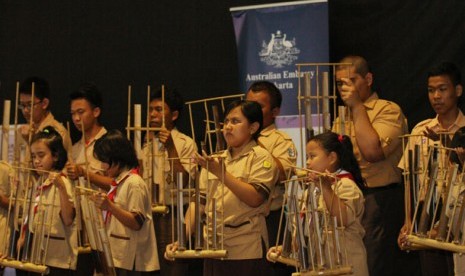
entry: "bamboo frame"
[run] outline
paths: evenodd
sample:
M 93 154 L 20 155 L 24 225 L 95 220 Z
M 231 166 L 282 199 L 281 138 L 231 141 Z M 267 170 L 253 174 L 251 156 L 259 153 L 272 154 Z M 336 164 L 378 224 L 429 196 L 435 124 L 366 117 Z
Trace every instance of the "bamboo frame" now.
M 292 275 L 340 275 L 352 273 L 353 268 L 348 262 L 348 253 L 345 244 L 345 230 L 342 224 L 342 217 L 331 217 L 327 210 L 323 211 L 319 205 L 320 197 L 323 197 L 322 180 L 315 182 L 310 181 L 306 174 L 312 173 L 322 177 L 330 177 L 338 184 L 338 177 L 332 174 L 322 173 L 305 168 L 293 167 L 300 173 L 289 180 L 283 181 L 286 187 L 278 233 L 282 233 L 281 229 L 285 224 L 283 238 L 278 234 L 276 245 L 267 255 L 267 260 L 293 266 L 299 272 Z
M 339 118 L 340 125 L 333 124 L 333 128 L 337 133 L 350 135 L 346 130 L 346 123 L 351 114 L 346 115 L 347 108 L 336 107 L 337 97 L 337 90 L 335 73 L 338 66 L 352 66 L 352 63 L 297 63 L 298 81 L 298 94 L 297 98 L 300 136 L 303 142 L 301 144 L 301 153 L 305 152 L 305 142 L 315 135 L 323 132 L 331 131 L 331 117 L 335 124 L 337 118 Z M 305 164 L 305 154 L 301 154 L 301 164 Z M 315 126 L 314 124 L 314 116 L 318 118 Z M 302 119 L 305 118 L 305 127 Z M 316 112 L 312 109 L 316 106 Z M 333 72 L 332 76 L 329 72 Z
M 419 188 L 418 194 L 425 195 L 423 200 L 422 196 L 418 196 L 415 203 L 415 209 L 408 234 L 406 236 L 407 244 L 406 249 L 417 248 L 424 249 L 431 248 L 449 251 L 457 253 L 465 253 L 465 242 L 463 232 L 464 210 L 465 205 L 462 201 L 464 196 L 463 191 L 465 183 L 463 183 L 465 172 L 463 168 L 459 173 L 457 164 L 453 166 L 449 164 L 450 155 L 455 149 L 443 146 L 439 144 L 428 144 L 428 152 L 426 160 L 422 159 L 423 163 L 422 185 Z M 439 212 L 439 205 L 446 206 L 442 208 L 441 212 Z M 404 174 L 410 174 L 411 170 L 407 170 Z M 448 215 L 446 214 L 446 210 L 451 208 Z M 448 138 L 449 134 L 447 132 L 444 139 Z M 406 197 L 406 201 L 410 200 Z M 438 225 L 437 230 L 435 225 Z

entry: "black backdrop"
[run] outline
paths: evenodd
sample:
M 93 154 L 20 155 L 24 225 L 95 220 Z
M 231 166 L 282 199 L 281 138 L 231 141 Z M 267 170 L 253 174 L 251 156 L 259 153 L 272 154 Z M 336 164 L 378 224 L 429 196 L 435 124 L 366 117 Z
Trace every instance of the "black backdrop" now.
M 52 111 L 61 122 L 70 121 L 68 95 L 84 81 L 93 81 L 99 86 L 105 98 L 104 114 L 101 121 L 109 128 L 124 129 L 127 115 L 127 85 L 133 85 L 133 102 L 145 103 L 147 85 L 157 86 L 164 84 L 177 88 L 189 100 L 238 93 L 238 83 L 236 53 L 232 22 L 229 12 L 230 7 L 277 2 L 259 0 L 223 1 L 151 0 L 124 1 L 120 0 L 81 0 L 77 1 L 29 0 L 0 0 L 0 98 L 14 100 L 15 82 L 31 75 L 41 76 L 50 81 L 53 96 Z M 463 16 L 465 1 L 459 0 L 408 1 L 392 0 L 329 0 L 330 56 L 333 62 L 348 54 L 364 55 L 372 65 L 375 76 L 375 84 L 381 96 L 396 102 L 402 107 L 409 120 L 410 127 L 422 119 L 434 116 L 427 99 L 425 75 L 428 67 L 443 60 L 455 61 L 465 74 L 465 23 Z M 179 125 L 182 130 L 191 133 L 185 111 Z

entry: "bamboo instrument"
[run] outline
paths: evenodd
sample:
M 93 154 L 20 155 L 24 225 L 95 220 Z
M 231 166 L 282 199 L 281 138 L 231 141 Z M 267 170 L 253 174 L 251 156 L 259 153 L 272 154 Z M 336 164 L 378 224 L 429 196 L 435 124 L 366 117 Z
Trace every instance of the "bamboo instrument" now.
M 85 157 L 86 175 L 86 181 L 74 188 L 87 192 L 84 193 L 80 192 L 81 208 L 83 215 L 84 223 L 87 235 L 88 235 L 91 248 L 97 253 L 92 256 L 95 256 L 97 266 L 97 270 L 101 270 L 106 275 L 114 276 L 116 273 L 114 265 L 109 241 L 102 215 L 89 197 L 94 195 L 98 192 L 90 189 L 89 163 L 86 150 L 84 156 Z M 86 141 L 83 122 L 81 119 L 82 138 Z
M 454 164 L 449 170 L 448 181 L 447 180 L 446 192 L 444 193 L 442 209 L 441 212 L 439 222 L 437 238 L 435 238 L 439 241 L 447 241 L 447 227 L 449 223 L 449 220 L 447 216 L 446 217 L 446 212 L 449 207 L 450 203 L 455 204 L 451 202 L 452 195 L 451 191 L 453 186 L 455 185 L 457 174 L 458 168 L 458 164 Z
M 215 105 L 213 105 L 212 108 L 214 120 L 215 127 L 216 141 L 216 152 L 219 152 L 225 149 L 225 143 L 223 135 L 221 129 L 222 129 L 220 123 L 218 107 Z
M 269 253 L 266 257 L 271 261 L 285 264 L 295 266 L 298 272 L 292 275 L 338 275 L 349 274 L 353 271 L 352 267 L 349 263 L 344 241 L 345 234 L 345 230 L 343 226 L 338 226 L 339 221 L 343 218 L 333 217 L 329 214 L 329 210 L 323 208 L 319 205 L 323 195 L 322 194 L 321 184 L 311 181 L 305 176 L 301 176 L 285 181 L 288 185 L 287 194 L 285 198 L 287 208 L 288 218 L 283 217 L 288 225 L 292 225 L 292 231 L 284 231 L 283 243 L 276 246 L 277 251 Z M 316 172 L 311 170 L 299 168 L 301 172 L 311 172 L 321 176 L 330 177 L 335 177 L 329 174 Z M 298 186 L 303 188 L 305 192 L 299 191 Z M 339 181 L 336 176 L 335 181 Z

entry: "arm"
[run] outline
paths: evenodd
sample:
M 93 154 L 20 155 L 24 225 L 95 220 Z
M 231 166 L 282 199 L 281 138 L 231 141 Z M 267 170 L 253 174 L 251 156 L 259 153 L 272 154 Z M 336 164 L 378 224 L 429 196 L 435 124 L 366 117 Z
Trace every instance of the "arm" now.
M 9 202 L 10 202 L 8 197 L 2 194 L 0 194 L 0 208 L 8 209 L 9 207 Z
M 186 230 L 186 234 L 192 233 L 191 234 L 195 233 L 195 207 L 196 207 L 194 202 L 191 202 L 186 212 L 185 219 Z M 201 204 L 200 207 L 200 212 L 202 215 L 205 211 L 205 206 Z
M 49 178 L 52 183 L 56 186 L 59 194 L 60 200 L 60 210 L 61 218 L 64 224 L 64 225 L 69 226 L 73 223 L 75 212 L 73 203 L 70 200 L 70 196 L 66 188 L 66 185 L 63 180 L 60 174 L 56 173 L 50 173 Z
M 265 200 L 264 195 L 259 192 L 254 186 L 239 179 L 235 177 L 224 169 L 224 184 L 242 201 L 251 207 L 257 207 L 261 205 Z M 223 177 L 223 163 L 218 159 L 207 156 L 202 156 L 197 153 L 196 152 L 194 158 L 196 163 L 200 165 L 204 168 L 207 168 L 207 162 L 208 164 L 208 170 L 213 174 L 220 179 Z
M 183 179 L 187 180 L 188 178 L 188 173 L 183 166 L 180 159 L 174 143 L 173 138 L 170 131 L 166 129 L 162 129 L 158 134 L 159 140 L 164 146 L 168 154 L 168 158 L 170 158 L 170 164 L 172 164 L 172 168 L 173 175 L 177 175 L 178 171 L 183 173 Z
M 322 186 L 322 195 L 325 203 L 331 216 L 334 216 L 338 218 L 337 222 L 343 224 L 340 226 L 347 226 L 348 222 L 346 204 L 345 206 L 344 201 L 337 196 L 331 187 L 331 183 L 335 180 L 327 176 L 321 176 L 322 182 L 321 188 Z
M 107 191 L 111 188 L 112 178 L 104 176 L 100 174 L 88 171 L 89 179 L 89 181 L 94 184 L 101 189 Z M 66 170 L 67 174 L 70 179 L 75 180 L 79 178 L 80 177 L 85 177 L 86 179 L 87 175 L 86 170 L 81 166 L 73 164 L 69 162 L 68 162 L 66 166 Z
M 381 145 L 380 138 L 370 121 L 363 102 L 352 107 L 351 109 L 353 116 L 354 125 L 355 133 L 357 144 L 364 159 L 370 162 L 376 162 L 386 159 Z
M 93 197 L 93 200 L 99 209 L 108 211 L 125 226 L 131 229 L 137 231 L 141 229 L 142 227 L 135 218 L 135 214 L 123 209 L 110 200 L 107 195 L 103 193 L 99 193 Z
M 355 86 L 349 78 L 340 78 L 343 84 L 340 90 L 340 94 L 343 101 L 350 109 L 352 113 L 356 140 L 361 153 L 365 160 L 369 162 L 377 162 L 385 159 L 384 153 L 382 149 L 379 136 L 369 119 L 368 115 L 362 100 L 359 95 L 359 91 L 357 91 Z

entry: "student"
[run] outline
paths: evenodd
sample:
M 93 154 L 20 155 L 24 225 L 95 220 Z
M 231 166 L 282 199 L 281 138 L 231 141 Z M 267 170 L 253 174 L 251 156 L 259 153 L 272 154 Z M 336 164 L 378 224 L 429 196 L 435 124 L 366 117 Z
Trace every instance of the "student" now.
M 82 134 L 81 139 L 72 146 L 72 154 L 71 152 L 72 161 L 67 164 L 66 168 L 68 176 L 73 180 L 79 179 L 84 180 L 88 175 L 92 184 L 97 188 L 107 191 L 110 189 L 112 179 L 103 175 L 102 163 L 94 158 L 93 152 L 95 141 L 104 135 L 108 131 L 101 124 L 99 119 L 101 115 L 103 104 L 102 98 L 96 85 L 91 83 L 85 83 L 79 87 L 79 89 L 70 94 L 70 111 L 74 125 Z M 84 164 L 87 160 L 88 164 Z
M 365 231 L 361 224 L 361 220 L 364 212 L 364 199 L 362 191 L 364 181 L 362 177 L 361 172 L 353 152 L 352 144 L 349 137 L 344 135 L 340 135 L 330 132 L 326 132 L 313 137 L 307 144 L 306 148 L 308 169 L 323 173 L 327 172 L 339 178 L 337 182 L 334 182 L 334 178 L 326 177 L 322 177 L 323 184 L 321 193 L 324 201 L 323 207 L 329 213 L 331 217 L 340 217 L 344 227 L 346 250 L 347 248 L 348 263 L 353 266 L 354 275 L 368 275 L 368 271 L 365 246 L 364 247 L 363 238 Z M 310 175 L 315 180 L 319 179 L 317 175 Z
M 262 125 L 263 117 L 260 104 L 250 101 L 233 101 L 225 111 L 223 134 L 228 148 L 218 157 L 195 154 L 195 162 L 201 166 L 200 183 L 201 189 L 207 187 L 207 181 L 213 186 L 219 185 L 214 191 L 209 191 L 216 200 L 217 204 L 217 210 L 222 210 L 224 219 L 224 247 L 227 251 L 227 256 L 224 260 L 210 259 L 204 259 L 204 275 L 229 275 L 233 272 L 238 275 L 269 275 L 269 267 L 265 259 L 266 249 L 265 245 L 266 233 L 265 213 L 267 206 L 267 201 L 279 176 L 274 159 L 269 152 L 258 145 L 257 141 Z M 186 225 L 193 228 L 193 212 L 195 204 L 191 203 L 186 219 Z M 211 205 L 207 206 L 202 205 L 210 222 L 212 218 Z
M 73 189 L 69 180 L 60 172 L 64 167 L 67 160 L 67 153 L 63 146 L 62 138 L 56 130 L 52 127 L 47 127 L 33 136 L 31 144 L 31 155 L 33 166 L 39 176 L 39 179 L 34 186 L 31 206 L 29 214 L 17 243 L 17 249 L 32 245 L 25 245 L 27 230 L 33 235 L 32 241 L 43 237 L 33 234 L 41 230 L 43 223 L 51 225 L 44 227 L 51 230 L 47 247 L 45 244 L 39 245 L 47 248 L 45 263 L 50 269 L 50 275 L 72 275 L 77 263 L 77 236 L 75 220 L 75 212 L 73 200 Z M 40 217 L 44 218 L 48 221 L 39 221 Z
M 91 188 L 107 191 L 111 188 L 112 179 L 103 175 L 102 163 L 95 158 L 93 153 L 95 142 L 108 131 L 101 125 L 100 120 L 103 105 L 101 95 L 96 85 L 91 83 L 84 83 L 75 91 L 70 94 L 70 111 L 73 122 L 75 126 L 82 134 L 81 139 L 72 146 L 71 159 L 66 166 L 66 173 L 71 180 L 78 180 L 81 187 L 86 187 L 87 176 L 89 177 Z M 93 274 L 96 267 L 99 271 L 99 263 L 98 258 L 91 254 L 83 253 L 79 255 L 76 276 L 81 275 L 89 275 Z
M 105 223 L 111 246 L 111 251 L 117 275 L 140 275 L 144 272 L 158 270 L 159 266 L 155 235 L 147 186 L 138 173 L 138 162 L 134 148 L 124 135 L 119 131 L 112 129 L 95 142 L 94 153 L 96 159 L 102 162 L 105 175 L 114 179 L 108 194 L 100 193 L 93 198 L 98 208 L 103 210 Z
M 434 110 L 437 116 L 422 121 L 413 128 L 409 142 L 402 158 L 398 165 L 402 170 L 408 161 L 407 153 L 408 149 L 413 150 L 416 145 L 420 146 L 421 152 L 425 155 L 420 161 L 426 158 L 428 150 L 427 146 L 435 144 L 440 145 L 439 134 L 444 132 L 446 137 L 443 142 L 445 147 L 454 133 L 461 127 L 465 126 L 465 117 L 458 105 L 463 92 L 463 87 L 461 83 L 461 72 L 455 64 L 448 62 L 443 62 L 430 68 L 427 74 L 427 86 L 428 98 L 431 106 Z M 436 275 L 439 273 L 446 275 L 453 275 L 453 264 L 450 252 L 432 249 L 418 251 L 421 268 L 423 275 Z M 406 224 L 402 226 L 398 239 L 400 247 L 410 230 Z M 419 164 L 420 168 L 423 165 Z
M 190 159 L 195 152 L 197 152 L 197 147 L 193 139 L 176 129 L 176 125 L 185 102 L 176 90 L 166 88 L 164 98 L 165 102 L 162 101 L 162 90 L 158 89 L 151 94 L 149 105 L 150 127 L 162 128 L 164 120 L 164 128 L 157 132 L 151 131 L 142 150 L 142 163 L 143 175 L 147 185 L 153 185 L 151 191 L 156 187 L 160 187 L 161 181 L 165 181 L 164 191 L 162 191 L 158 188 L 158 194 L 164 193 L 165 205 L 170 208 L 172 203 L 176 206 L 176 201 L 172 202 L 172 195 L 169 191 L 174 188 L 177 182 L 176 177 L 180 171 L 183 175 L 183 179 L 187 185 L 189 178 L 192 182 L 195 178 L 198 167 L 192 164 Z M 159 256 L 163 256 L 166 246 L 172 242 L 172 218 L 171 214 L 167 214 L 154 213 L 154 217 L 155 231 L 157 235 L 157 244 Z M 186 275 L 194 273 L 201 269 L 201 264 L 196 260 L 189 260 L 170 262 L 161 257 L 160 264 L 161 267 L 160 272 L 162 276 L 177 275 Z M 152 204 L 160 204 L 163 202 L 159 202 L 154 192 L 151 196 L 153 200 Z M 150 179 L 150 171 L 152 174 L 152 179 Z M 184 201 L 188 204 L 188 198 Z M 175 214 L 174 210 L 170 210 Z
M 33 134 L 37 133 L 46 127 L 51 126 L 61 135 L 64 147 L 68 153 L 71 149 L 72 143 L 66 129 L 63 125 L 56 120 L 50 110 L 51 104 L 50 98 L 51 98 L 49 85 L 47 81 L 38 77 L 30 77 L 20 83 L 19 92 L 19 103 L 18 107 L 21 111 L 28 124 L 23 125 L 18 129 L 18 133 L 21 138 L 20 141 L 20 146 L 28 143 L 30 132 Z M 34 98 L 32 98 L 32 87 L 34 83 Z

